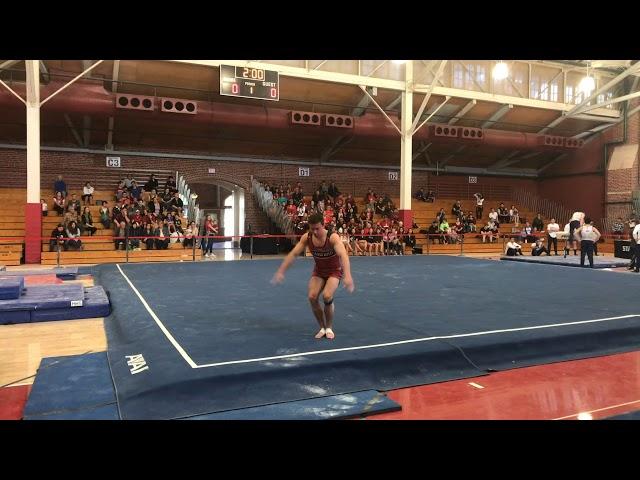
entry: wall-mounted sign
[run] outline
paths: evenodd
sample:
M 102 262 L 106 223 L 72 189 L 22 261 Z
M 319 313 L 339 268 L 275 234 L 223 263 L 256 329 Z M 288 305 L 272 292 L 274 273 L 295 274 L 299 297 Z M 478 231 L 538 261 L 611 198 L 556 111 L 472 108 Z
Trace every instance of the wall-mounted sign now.
M 299 167 L 299 176 L 304 177 L 309 177 L 310 175 L 310 167 Z
M 122 166 L 121 163 L 121 157 L 110 156 L 106 156 L 106 166 L 109 167 L 114 167 L 118 168 Z
M 208 173 L 210 174 L 214 174 L 216 173 L 216 169 L 214 168 L 208 168 Z
M 469 176 L 469 181 L 468 179 L 469 184 L 477 184 L 477 176 Z
M 388 179 L 391 181 L 397 181 L 399 177 L 398 176 L 398 172 L 388 172 Z

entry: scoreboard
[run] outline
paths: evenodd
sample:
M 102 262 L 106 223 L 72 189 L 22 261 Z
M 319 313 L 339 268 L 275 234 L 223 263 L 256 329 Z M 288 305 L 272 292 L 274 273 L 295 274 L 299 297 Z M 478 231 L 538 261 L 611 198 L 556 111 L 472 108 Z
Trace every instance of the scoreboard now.
M 257 68 L 220 65 L 220 94 L 230 96 L 261 99 L 275 101 L 279 101 L 279 72 L 267 70 Z

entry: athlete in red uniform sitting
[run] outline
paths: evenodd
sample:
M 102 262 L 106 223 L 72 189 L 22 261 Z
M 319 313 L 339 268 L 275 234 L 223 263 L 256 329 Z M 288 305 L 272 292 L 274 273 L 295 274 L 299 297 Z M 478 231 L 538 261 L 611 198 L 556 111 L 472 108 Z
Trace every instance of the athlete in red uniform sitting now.
M 337 233 L 330 233 L 323 227 L 323 214 L 313 214 L 308 218 L 309 226 L 309 232 L 305 233 L 297 244 L 287 256 L 273 277 L 272 283 L 276 284 L 284 281 L 286 271 L 299 255 L 308 247 L 315 260 L 315 266 L 308 287 L 308 297 L 314 314 L 321 328 L 314 338 L 320 339 L 325 336 L 329 339 L 335 338 L 333 327 L 334 308 L 333 301 L 334 294 L 344 273 L 344 286 L 351 293 L 354 289 L 354 283 L 351 275 L 349 257 L 340 238 Z M 324 309 L 319 304 L 319 296 L 322 291 L 323 295 Z

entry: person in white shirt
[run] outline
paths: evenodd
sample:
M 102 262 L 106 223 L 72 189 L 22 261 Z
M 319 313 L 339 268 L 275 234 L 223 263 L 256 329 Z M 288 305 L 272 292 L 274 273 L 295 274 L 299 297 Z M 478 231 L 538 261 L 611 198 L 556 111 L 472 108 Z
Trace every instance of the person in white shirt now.
M 585 256 L 588 256 L 590 267 L 593 268 L 594 264 L 593 258 L 595 241 L 596 243 L 602 234 L 593 225 L 591 218 L 585 216 L 583 225 L 577 229 L 576 229 L 574 233 L 577 239 L 580 239 L 581 243 L 581 267 L 584 267 Z
M 513 256 L 522 255 L 521 246 L 516 242 L 514 238 L 510 238 L 510 241 L 506 244 L 506 248 L 505 252 L 507 256 Z
M 476 200 L 476 219 L 479 219 L 478 220 L 482 218 L 483 208 L 484 198 L 482 194 L 478 192 L 478 193 L 473 194 Z
M 498 214 L 495 209 L 492 208 L 490 213 L 489 214 L 489 219 L 490 223 L 491 221 L 499 225 L 498 216 Z
M 558 255 L 557 248 L 557 233 L 560 229 L 554 218 L 552 218 L 550 222 L 547 226 L 547 246 L 548 256 L 551 252 L 551 245 L 553 244 L 555 255 Z
M 633 220 L 633 225 L 634 225 L 632 233 L 632 246 L 634 247 L 635 271 L 636 273 L 640 273 L 640 224 L 636 220 Z
M 86 182 L 83 188 L 83 192 L 82 199 L 84 203 L 85 206 L 90 205 L 93 198 L 94 189 L 95 188 L 91 186 L 89 182 Z

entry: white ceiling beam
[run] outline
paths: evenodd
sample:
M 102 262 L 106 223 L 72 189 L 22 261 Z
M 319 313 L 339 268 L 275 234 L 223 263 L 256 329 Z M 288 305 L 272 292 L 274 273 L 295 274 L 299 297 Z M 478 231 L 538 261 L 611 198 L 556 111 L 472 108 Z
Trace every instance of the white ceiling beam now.
M 481 128 L 488 128 L 494 124 L 513 108 L 513 104 L 507 104 L 509 105 L 504 105 L 497 111 L 486 121 L 482 124 Z
M 619 97 L 610 99 L 605 101 L 605 102 L 594 105 L 586 106 L 580 109 L 580 113 L 584 113 L 594 109 L 603 107 L 608 105 L 625 101 L 635 98 L 640 96 L 640 91 L 638 91 L 633 93 Z
M 418 123 L 422 118 L 422 114 L 431 96 L 432 91 L 436 84 L 437 80 L 442 74 L 444 70 L 447 60 L 443 60 L 440 64 L 436 73 L 433 81 L 430 88 L 426 94 L 420 106 L 413 122 L 410 128 L 412 136 L 416 131 L 416 127 Z
M 452 125 L 458 122 L 462 117 L 477 104 L 477 100 L 473 99 L 474 100 L 471 100 L 456 113 L 455 117 L 449 120 L 448 125 Z

